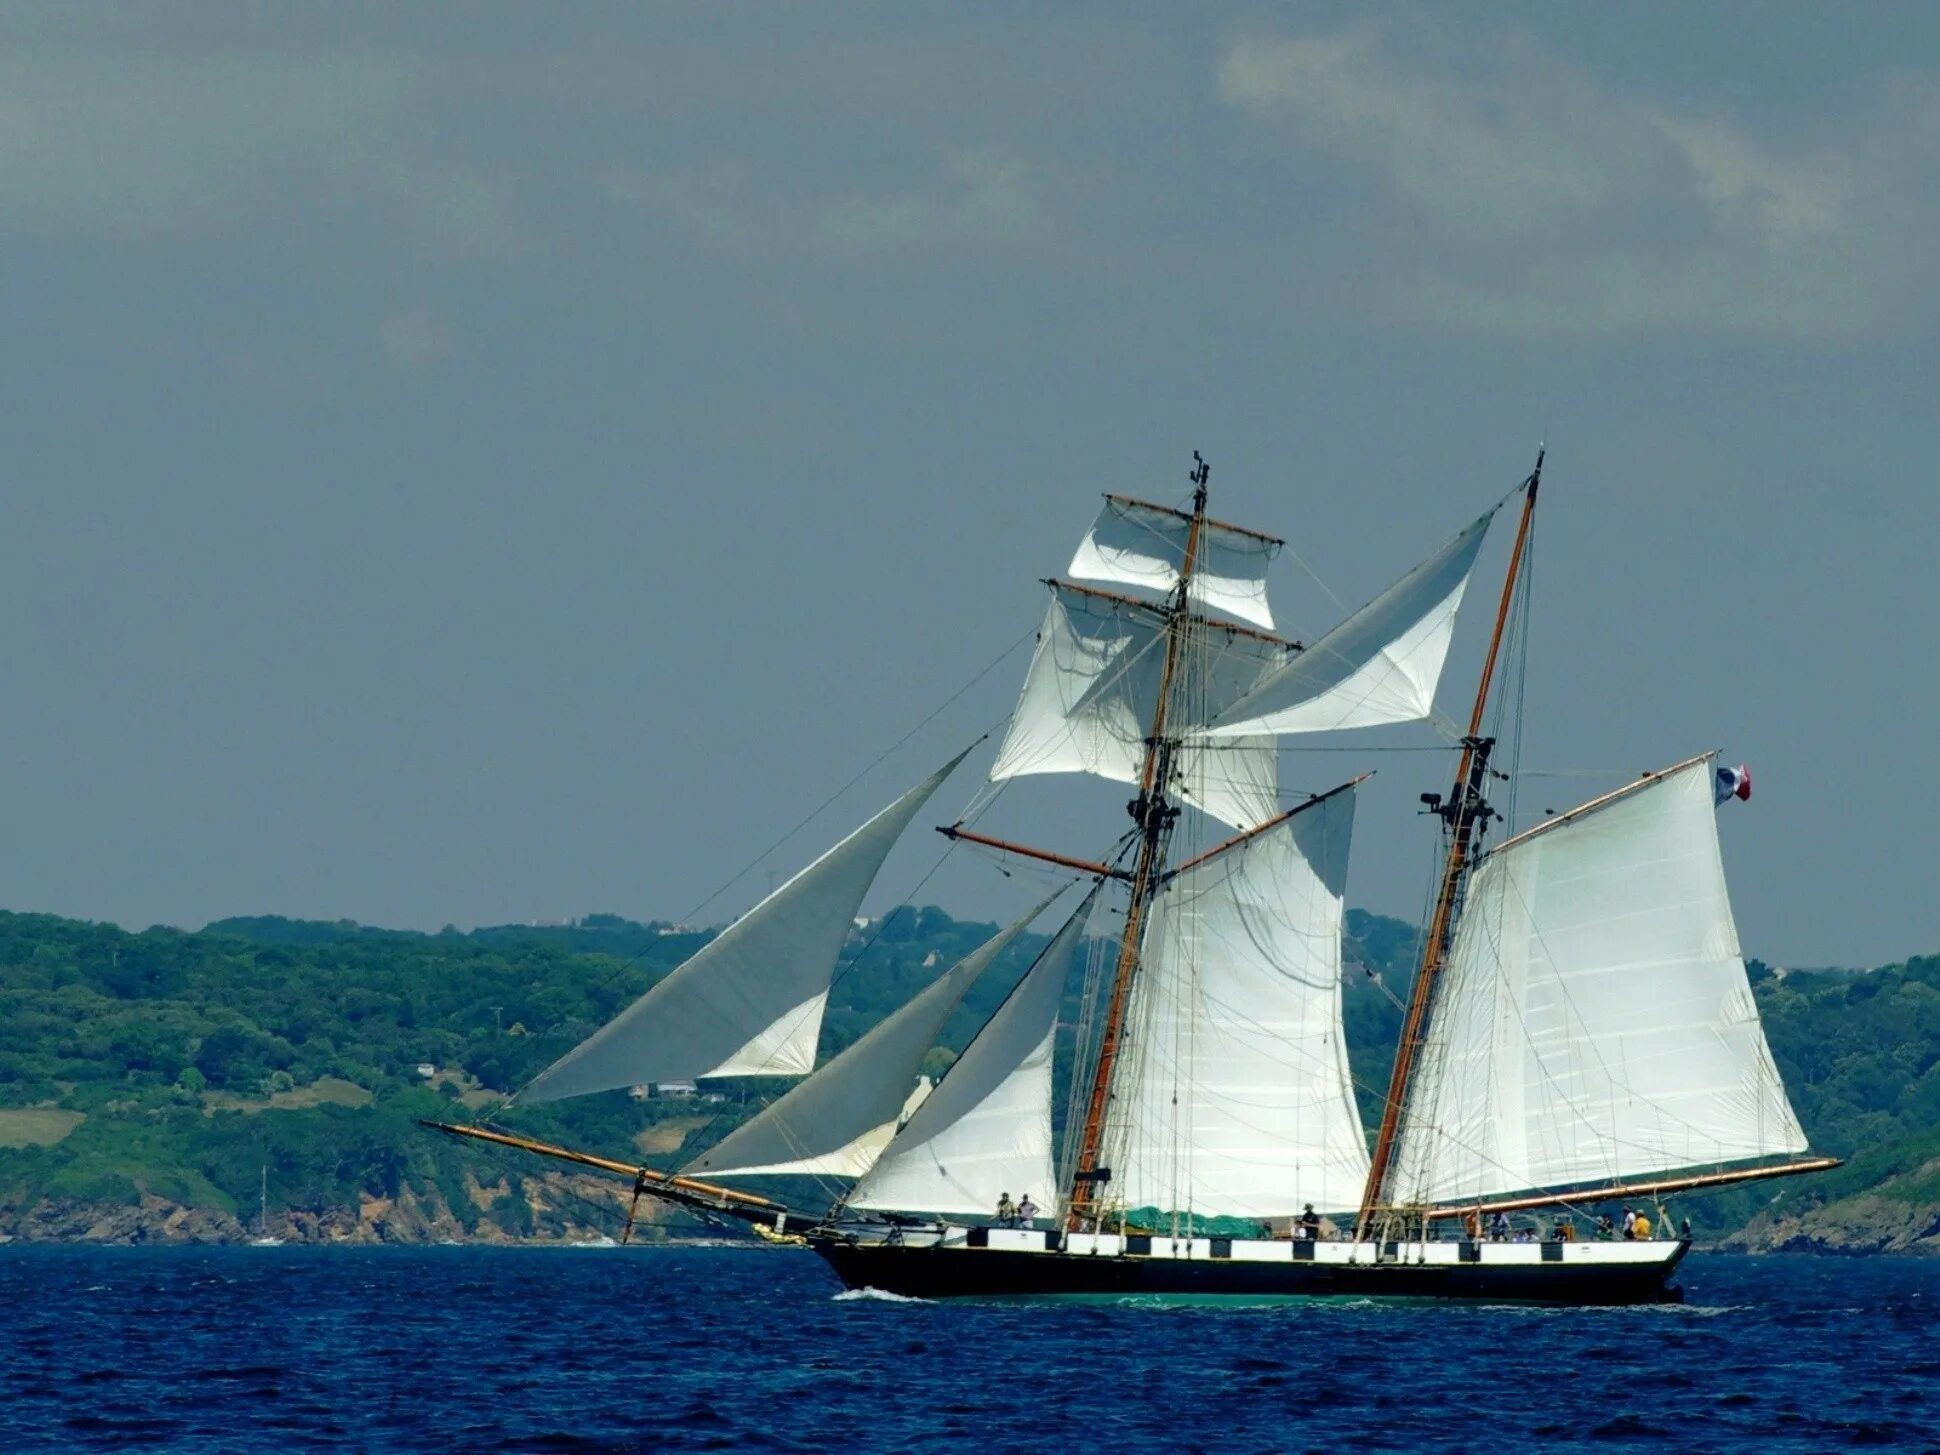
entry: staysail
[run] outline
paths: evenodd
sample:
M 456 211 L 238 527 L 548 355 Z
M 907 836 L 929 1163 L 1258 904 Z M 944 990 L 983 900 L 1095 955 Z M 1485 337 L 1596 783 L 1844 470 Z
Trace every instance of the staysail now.
M 1079 579 L 1129 585 L 1163 595 L 1176 589 L 1194 517 L 1179 511 L 1108 493 L 1105 505 L 1071 561 L 1068 573 Z M 1271 629 L 1273 621 L 1266 594 L 1265 571 L 1282 542 L 1258 533 L 1212 521 L 1203 521 L 1187 595 L 1193 604 Z
M 1426 561 L 1297 656 L 1285 662 L 1241 698 L 1220 709 L 1198 736 L 1215 738 L 1269 733 L 1289 734 L 1364 727 L 1420 720 L 1430 713 L 1468 577 L 1494 514 L 1493 510 L 1471 524 Z
M 1484 860 L 1471 881 L 1415 1081 L 1401 1117 L 1390 1201 L 1418 1206 L 1627 1178 L 1806 1150 L 1806 1141 L 1773 1064 L 1745 971 L 1721 867 L 1708 754 L 1640 781 L 1506 842 Z
M 812 1071 L 828 985 L 857 909 L 893 844 L 948 774 L 967 756 L 967 748 L 781 886 L 593 1035 L 548 1067 L 517 1098 L 523 1102 L 542 1102 L 650 1082 L 744 1075 L 797 1076 Z
M 944 1025 L 972 984 L 1055 898 L 1055 894 L 966 957 L 814 1073 L 682 1169 L 684 1176 L 807 1174 L 856 1178 L 868 1171 L 906 1115 L 923 1058 L 937 1043 Z
M 847 1198 L 849 1208 L 988 1215 L 1006 1191 L 1016 1198 L 1028 1193 L 1049 1203 L 1053 1194 L 1052 1071 L 1055 1031 L 1066 972 L 1085 931 L 1102 884 L 1096 885 L 1026 974 Z
M 1296 811 L 1287 821 L 1174 876 L 1151 903 L 1105 1143 L 1112 1199 L 1127 1208 L 1255 1218 L 1295 1216 L 1308 1203 L 1332 1211 L 1356 1204 L 1368 1169 L 1366 1143 L 1352 1092 L 1341 1015 L 1341 922 L 1355 798 L 1351 785 Z
M 1145 738 L 1163 677 L 1165 617 L 1159 609 L 1131 599 L 1053 583 L 1052 596 L 1018 704 L 990 772 L 992 782 L 1039 773 L 1084 772 L 1119 782 L 1138 783 L 1146 754 Z M 1247 828 L 1272 816 L 1277 808 L 1276 744 L 1269 735 L 1187 745 L 1179 755 L 1175 787 L 1183 802 L 1236 827 Z M 1201 618 L 1190 623 L 1181 703 L 1186 729 L 1199 725 L 1246 697 L 1296 649 L 1289 643 Z

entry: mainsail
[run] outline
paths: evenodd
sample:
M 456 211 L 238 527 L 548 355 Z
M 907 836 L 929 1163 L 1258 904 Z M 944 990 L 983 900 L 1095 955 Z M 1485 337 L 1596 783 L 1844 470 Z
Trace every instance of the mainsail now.
M 1457 1202 L 1505 1192 L 1557 1188 L 1803 1151 L 1807 1144 L 1773 1064 L 1745 972 L 1722 872 L 1708 755 L 1650 777 L 1510 840 L 1486 858 L 1471 880 L 1417 1076 L 1400 1119 L 1391 1201 L 1415 1205 Z
M 1165 613 L 1132 599 L 1053 583 L 1052 596 L 1020 698 L 989 775 L 993 782 L 1038 773 L 1084 772 L 1120 782 L 1138 783 L 1146 754 L 1145 739 L 1164 673 Z M 1275 743 L 1269 736 L 1188 747 L 1180 754 L 1174 788 L 1193 807 L 1236 827 L 1249 827 L 1273 816 L 1277 806 Z M 1184 727 L 1195 727 L 1246 696 L 1296 650 L 1291 643 L 1197 617 L 1191 624 L 1191 669 Z
M 869 1170 L 901 1122 L 914 1110 L 910 1103 L 923 1058 L 936 1045 L 944 1025 L 974 982 L 1054 899 L 1052 895 L 966 957 L 822 1067 L 682 1169 L 683 1174 L 699 1176 L 804 1174 L 856 1178 Z
M 1468 577 L 1495 512 L 1491 509 L 1415 569 L 1307 649 L 1258 682 L 1247 695 L 1219 709 L 1200 735 L 1214 737 L 1313 732 L 1390 724 L 1423 719 L 1430 713 Z
M 781 886 L 593 1035 L 548 1067 L 518 1097 L 523 1102 L 541 1102 L 650 1082 L 745 1075 L 798 1076 L 812 1071 L 829 982 L 863 897 L 896 840 L 946 777 L 968 754 L 967 748 Z
M 925 1101 L 895 1135 L 847 1200 L 849 1208 L 979 1215 L 991 1213 L 1002 1193 L 1035 1195 L 1049 1205 L 1053 1197 L 1052 1067 L 1055 1033 L 1066 972 L 1085 931 L 1102 884 L 1094 888 Z
M 1176 874 L 1152 901 L 1106 1141 L 1113 1200 L 1127 1207 L 1253 1218 L 1292 1217 L 1307 1203 L 1336 1210 L 1357 1203 L 1368 1166 L 1366 1144 L 1351 1087 L 1341 1015 L 1341 921 L 1355 798 L 1351 785 L 1294 812 L 1288 821 Z

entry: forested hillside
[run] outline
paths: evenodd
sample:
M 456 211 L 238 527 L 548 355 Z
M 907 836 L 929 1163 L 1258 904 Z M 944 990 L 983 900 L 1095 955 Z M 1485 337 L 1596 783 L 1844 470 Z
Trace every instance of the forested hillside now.
M 253 1217 L 266 1168 L 273 1224 L 294 1235 L 323 1238 L 577 1235 L 616 1215 L 612 1192 L 426 1134 L 416 1118 L 470 1116 L 514 1089 L 704 943 L 705 934 L 597 915 L 570 925 L 423 934 L 268 918 L 224 921 L 195 934 L 161 928 L 138 933 L 40 915 L 0 914 L 0 1236 L 235 1237 Z M 1714 1232 L 1751 1222 L 1747 1238 L 1761 1244 L 1867 1245 L 1862 1233 L 1826 1234 L 1862 1200 L 1865 1227 L 1893 1227 L 1873 1243 L 1915 1246 L 1940 1223 L 1940 1070 L 1940 958 L 1860 974 L 1752 972 L 1776 1053 L 1815 1146 L 1857 1160 L 1833 1176 L 1747 1190 L 1694 1207 Z M 604 1095 L 517 1112 L 516 1127 L 537 1136 L 671 1165 L 742 1118 L 780 1086 L 732 1082 L 711 1097 Z M 837 1050 L 994 930 L 926 907 L 857 929 L 831 996 L 822 1047 Z M 1367 1112 L 1384 1080 L 1413 956 L 1413 930 L 1397 921 L 1351 912 L 1346 1003 L 1350 1053 Z M 939 1072 L 1043 942 L 1025 935 L 959 1010 L 927 1068 Z

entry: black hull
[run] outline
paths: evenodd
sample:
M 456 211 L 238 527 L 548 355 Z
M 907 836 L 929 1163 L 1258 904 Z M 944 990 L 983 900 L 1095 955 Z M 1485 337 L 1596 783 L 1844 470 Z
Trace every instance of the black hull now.
M 919 1298 L 1124 1296 L 1191 1297 L 1354 1297 L 1445 1299 L 1607 1306 L 1682 1302 L 1682 1292 L 1668 1281 L 1685 1249 L 1667 1261 L 1648 1265 L 1578 1266 L 1551 1263 L 1517 1266 L 1386 1264 L 1335 1265 L 1313 1262 L 1269 1263 L 1007 1251 L 981 1248 L 874 1245 L 814 1238 L 810 1244 L 846 1285 Z

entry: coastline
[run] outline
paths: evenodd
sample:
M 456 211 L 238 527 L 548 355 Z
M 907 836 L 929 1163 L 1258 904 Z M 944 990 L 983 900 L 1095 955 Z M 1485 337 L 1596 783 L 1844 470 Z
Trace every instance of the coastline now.
M 479 1247 L 583 1247 L 616 1237 L 625 1215 L 625 1199 L 608 1183 L 592 1178 L 550 1177 L 529 1179 L 525 1194 L 533 1215 L 531 1234 L 513 1234 L 489 1219 L 475 1216 L 468 1228 L 436 1194 L 406 1189 L 394 1200 L 364 1196 L 356 1208 L 288 1209 L 272 1215 L 267 1231 L 292 1247 L 434 1246 L 448 1243 Z M 1940 1258 L 1940 1206 L 1912 1204 L 1867 1194 L 1783 1218 L 1761 1213 L 1742 1229 L 1698 1245 L 1697 1252 L 1747 1255 L 1800 1254 L 1828 1257 L 1910 1256 Z M 149 1194 L 136 1206 L 45 1198 L 24 1207 L 0 1207 L 0 1246 L 244 1246 L 261 1230 L 222 1209 L 190 1207 Z M 657 1247 L 766 1246 L 695 1231 L 691 1223 L 663 1221 L 662 1210 L 644 1199 L 631 1238 L 636 1245 Z
M 394 1198 L 361 1195 L 356 1206 L 272 1209 L 266 1230 L 226 1209 L 186 1205 L 145 1191 L 134 1204 L 45 1197 L 20 1205 L 0 1204 L 0 1245 L 142 1246 L 244 1246 L 265 1232 L 293 1246 L 430 1246 L 454 1242 L 472 1246 L 575 1246 L 617 1237 L 627 1214 L 627 1190 L 608 1179 L 546 1173 L 496 1185 L 467 1180 L 468 1216 L 460 1216 L 436 1189 L 403 1188 Z M 667 1210 L 642 1198 L 631 1240 L 658 1245 L 697 1239 L 691 1221 L 666 1219 Z M 514 1187 L 530 1218 L 531 1233 L 509 1231 L 484 1212 L 499 1205 Z

